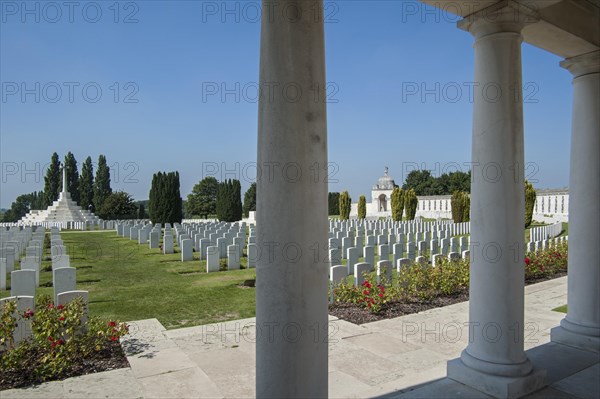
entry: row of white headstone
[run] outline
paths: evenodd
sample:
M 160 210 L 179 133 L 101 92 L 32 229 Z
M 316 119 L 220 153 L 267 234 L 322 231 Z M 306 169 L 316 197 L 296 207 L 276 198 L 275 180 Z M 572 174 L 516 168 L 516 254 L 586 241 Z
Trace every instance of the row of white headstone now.
M 470 233 L 470 222 L 458 223 L 449 220 L 433 221 L 423 221 L 419 219 L 410 221 L 393 221 L 392 219 L 374 220 L 366 220 L 352 219 L 346 220 L 330 219 L 330 231 L 336 233 L 339 231 L 353 232 L 363 231 L 365 235 L 371 235 L 370 231 L 377 231 L 381 234 L 386 234 L 390 233 L 397 234 L 420 233 L 429 232 L 445 231 L 447 236 L 464 235 Z
M 530 230 L 530 241 L 534 242 L 541 241 L 549 239 L 554 238 L 560 235 L 562 231 L 562 223 L 556 223 L 551 225 L 545 226 L 532 227 Z
M 39 278 L 43 256 L 44 242 L 46 232 L 44 227 L 38 226 L 35 230 L 28 227 L 22 228 L 10 228 L 7 237 L 13 251 L 9 251 L 20 261 L 20 270 L 14 270 L 14 261 L 11 265 L 11 271 L 7 270 L 8 263 L 5 258 L 0 259 L 0 289 L 6 289 L 6 273 L 10 271 L 11 281 L 11 296 L 0 299 L 0 307 L 8 301 L 16 301 L 17 305 L 17 327 L 13 334 L 14 343 L 18 343 L 31 336 L 31 319 L 20 319 L 18 313 L 35 309 L 35 290 L 39 285 Z M 54 299 L 56 305 L 65 305 L 75 298 L 82 297 L 86 308 L 82 322 L 87 321 L 87 314 L 88 292 L 76 290 L 76 269 L 71 267 L 69 258 L 57 226 L 50 229 Z M 24 257 L 20 256 L 24 253 L 20 249 L 26 245 Z M 16 241 L 20 246 L 13 245 Z
M 379 283 L 384 275 L 387 281 L 391 281 L 394 264 L 398 273 L 414 264 L 426 267 L 430 264 L 426 257 L 421 255 L 414 257 L 414 245 L 407 244 L 407 252 L 410 257 L 402 258 L 402 244 L 394 244 L 394 251 L 393 262 L 389 258 L 389 250 L 387 245 L 383 244 L 378 246 L 379 261 L 375 263 L 374 247 L 368 246 L 364 247 L 363 262 L 359 262 L 357 247 L 347 248 L 347 265 L 342 265 L 337 251 L 330 250 L 330 266 L 329 271 L 331 291 L 331 300 L 334 301 L 333 288 L 345 281 L 350 274 L 354 276 L 354 286 L 358 287 L 362 285 L 365 280 L 365 275 L 376 271 L 377 283 Z M 456 241 L 452 242 L 456 237 L 451 237 L 451 252 L 435 253 L 431 255 L 431 267 L 436 267 L 442 259 L 446 258 L 450 260 L 470 259 L 470 251 L 467 237 L 462 236 L 460 240 L 461 253 L 455 250 Z M 568 236 L 563 236 L 527 243 L 527 252 L 534 252 L 555 247 L 559 244 L 568 242 Z M 331 241 L 336 239 L 330 239 L 330 245 L 334 247 L 337 243 Z M 412 246 L 413 253 L 409 252 Z M 431 249 L 434 244 L 432 239 Z
M 149 223 L 145 224 L 117 223 L 116 228 L 118 236 L 127 237 L 131 240 L 137 240 L 139 244 L 148 244 L 150 248 L 159 248 L 161 231 L 163 236 L 162 243 L 162 254 L 174 254 L 174 241 L 180 249 L 182 263 L 194 260 L 193 252 L 197 252 L 200 261 L 206 261 L 206 272 L 212 272 L 219 271 L 221 266 L 221 259 L 227 259 L 227 270 L 240 270 L 240 264 L 246 248 L 248 253 L 248 268 L 255 268 L 257 250 L 254 226 L 241 222 L 232 223 L 212 221 L 206 222 L 174 223 L 172 227 L 168 222 L 162 229 L 160 224 L 153 225 Z M 247 238 L 247 230 L 249 230 L 249 235 Z

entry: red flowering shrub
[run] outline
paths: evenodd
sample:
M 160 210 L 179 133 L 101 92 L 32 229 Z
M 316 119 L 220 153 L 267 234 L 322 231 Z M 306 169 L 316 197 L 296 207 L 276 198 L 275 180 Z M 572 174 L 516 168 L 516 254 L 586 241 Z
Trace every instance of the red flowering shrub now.
M 568 253 L 568 243 L 560 243 L 544 250 L 540 250 L 528 253 L 525 259 L 525 278 L 536 278 L 554 275 L 554 274 L 567 271 Z
M 468 291 L 469 283 L 469 259 L 451 260 L 441 259 L 435 268 L 414 263 L 404 268 L 398 273 L 394 272 L 393 284 L 384 280 L 379 286 L 375 283 L 376 277 L 373 273 L 366 275 L 363 284 L 359 287 L 354 287 L 352 283 L 343 283 L 334 288 L 333 294 L 336 302 L 353 303 L 363 307 L 374 313 L 380 312 L 384 304 L 394 301 L 409 301 L 415 299 L 428 301 L 437 297 L 457 295 Z M 568 249 L 567 243 L 561 243 L 543 250 L 527 253 L 524 260 L 525 278 L 536 278 L 549 276 L 567 271 Z
M 94 353 L 102 350 L 128 332 L 127 324 L 114 321 L 105 322 L 95 318 L 90 318 L 86 323 L 82 323 L 82 319 L 85 309 L 81 298 L 77 298 L 66 305 L 55 306 L 48 295 L 38 300 L 35 313 L 29 309 L 15 317 L 16 309 L 16 302 L 8 301 L 0 309 L 0 343 L 5 351 L 0 352 L 0 368 L 4 370 L 21 370 L 26 373 L 33 373 L 42 381 L 59 377 L 70 369 L 78 360 L 87 358 Z M 16 346 L 12 339 L 13 333 L 19 321 L 18 318 L 31 320 L 32 337 Z

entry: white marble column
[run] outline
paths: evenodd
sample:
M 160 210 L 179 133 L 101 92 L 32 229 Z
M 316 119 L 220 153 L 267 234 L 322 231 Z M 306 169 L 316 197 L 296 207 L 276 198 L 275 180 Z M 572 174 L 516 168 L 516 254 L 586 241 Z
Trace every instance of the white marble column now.
M 521 60 L 521 28 L 536 17 L 525 8 L 507 8 L 486 10 L 459 22 L 459 27 L 472 33 L 475 38 L 475 88 L 472 142 L 471 233 L 470 299 L 469 304 L 469 343 L 460 358 L 448 362 L 448 377 L 497 397 L 517 397 L 542 387 L 545 373 L 533 369 L 524 351 L 523 333 L 524 329 L 524 151 Z
M 552 341 L 600 353 L 600 165 L 600 50 L 564 60 L 560 65 L 573 73 L 573 108 L 570 161 L 569 204 L 568 300 L 568 313 L 558 326 L 551 331 Z
M 260 84 L 262 92 L 259 102 L 258 137 L 257 218 L 257 245 L 258 251 L 256 291 L 256 394 L 258 398 L 311 398 L 326 397 L 328 393 L 328 275 L 326 259 L 328 255 L 327 176 L 327 128 L 326 124 L 324 30 L 322 15 L 315 15 L 315 10 L 322 10 L 322 1 L 291 0 L 280 2 L 263 1 L 260 62 Z

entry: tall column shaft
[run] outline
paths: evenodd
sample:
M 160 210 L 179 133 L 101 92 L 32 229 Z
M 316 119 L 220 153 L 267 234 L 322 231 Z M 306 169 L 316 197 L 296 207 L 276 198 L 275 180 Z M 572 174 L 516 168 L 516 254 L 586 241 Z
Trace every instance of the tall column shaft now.
M 521 66 L 521 35 L 516 32 L 500 32 L 477 38 L 475 45 L 475 80 L 484 90 L 475 98 L 472 143 L 471 230 L 470 305 L 470 342 L 463 357 L 465 361 L 485 368 L 487 362 L 506 366 L 503 375 L 524 375 L 532 371 L 524 353 L 523 335 L 519 331 L 523 329 L 524 315 L 524 270 L 523 261 L 524 219 L 524 151 Z
M 521 36 L 520 31 L 525 24 L 514 17 L 513 9 L 508 8 L 496 12 L 493 19 L 487 15 L 471 19 L 466 27 L 475 37 L 475 95 L 472 138 L 471 231 L 470 299 L 469 304 L 469 343 L 459 360 L 450 361 L 447 368 L 449 377 L 498 397 L 520 396 L 543 385 L 543 375 L 533 374 L 533 368 L 524 351 L 524 221 L 525 217 L 523 109 L 522 105 Z
M 569 271 L 568 282 L 568 314 L 561 322 L 561 327 L 552 330 L 552 340 L 585 349 L 600 352 L 600 232 L 598 225 L 600 218 L 600 50 L 563 61 L 561 65 L 569 70 L 573 75 L 573 108 L 571 142 L 569 196 L 569 241 L 568 264 Z
M 290 1 L 280 2 L 263 1 L 260 66 L 260 86 L 262 90 L 259 102 L 257 200 L 257 242 L 258 246 L 256 306 L 257 326 L 256 357 L 256 397 L 326 397 L 328 393 L 328 349 L 327 338 L 328 274 L 326 266 L 328 237 L 327 196 L 327 131 L 326 127 L 324 31 L 322 14 L 316 15 L 315 10 L 322 10 L 322 2 Z

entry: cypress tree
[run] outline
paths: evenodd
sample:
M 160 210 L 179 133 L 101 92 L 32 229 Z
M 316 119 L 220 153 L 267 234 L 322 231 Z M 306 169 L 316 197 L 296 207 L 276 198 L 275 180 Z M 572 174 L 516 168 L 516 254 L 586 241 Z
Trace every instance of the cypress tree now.
M 79 181 L 79 188 L 80 200 L 79 204 L 83 209 L 87 210 L 92 203 L 93 205 L 93 172 L 92 159 L 88 156 L 84 162 L 82 166 L 81 175 Z
M 60 187 L 61 175 L 59 158 L 58 154 L 54 152 L 51 157 L 51 161 L 44 178 L 44 206 L 46 207 L 52 204 L 56 200 L 57 200 L 61 189 Z
M 94 188 L 93 193 L 93 205 L 96 210 L 100 209 L 105 200 L 112 192 L 110 184 L 110 169 L 107 164 L 105 156 L 101 154 L 99 157 L 95 180 L 93 186 Z
M 339 203 L 340 193 L 338 192 L 329 192 L 328 195 L 328 215 L 330 216 L 335 215 L 339 215 Z
M 464 213 L 464 199 L 463 193 L 459 191 L 455 191 L 452 195 L 451 200 L 451 212 L 454 223 L 460 223 L 463 221 Z
M 391 199 L 392 217 L 394 221 L 401 221 L 402 219 L 404 208 L 404 191 L 398 187 L 395 187 L 392 192 Z
M 149 197 L 149 209 L 150 217 L 153 223 L 180 223 L 183 216 L 183 203 L 180 192 L 180 179 L 178 171 L 173 172 L 158 172 L 153 175 Z
M 348 193 L 349 192 L 345 191 L 340 194 L 339 203 L 339 211 L 340 219 L 343 220 L 348 220 L 349 218 L 350 213 L 351 209 L 351 198 Z
M 256 182 L 255 182 L 253 183 L 252 183 L 248 190 L 245 192 L 244 197 L 243 209 L 244 217 L 248 217 L 250 211 L 256 211 Z
M 534 207 L 536 199 L 536 193 L 533 185 L 526 180 L 525 183 L 525 227 L 529 227 L 531 225 L 533 214 Z
M 407 220 L 414 220 L 417 211 L 418 199 L 416 193 L 413 189 L 409 189 L 404 195 L 404 203 L 406 212 L 406 216 Z
M 232 195 L 231 199 L 233 212 L 232 213 L 233 220 L 230 222 L 238 221 L 242 219 L 243 213 L 243 209 L 241 197 L 241 184 L 239 180 L 235 179 L 231 181 L 232 187 Z
M 463 193 L 463 222 L 469 222 L 470 220 L 470 197 L 468 193 L 464 192 Z
M 362 194 L 359 198 L 358 207 L 358 219 L 365 219 L 366 217 L 366 197 L 363 195 Z

